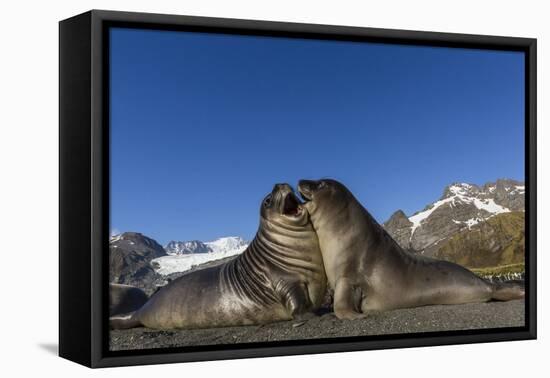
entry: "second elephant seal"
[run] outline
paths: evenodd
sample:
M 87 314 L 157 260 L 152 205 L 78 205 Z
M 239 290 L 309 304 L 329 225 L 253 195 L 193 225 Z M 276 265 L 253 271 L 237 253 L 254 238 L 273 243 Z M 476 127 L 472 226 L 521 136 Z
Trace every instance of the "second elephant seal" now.
M 111 283 L 109 285 L 109 315 L 112 316 L 120 314 L 124 314 L 132 312 L 142 307 L 147 301 L 148 297 L 144 291 L 139 288 L 132 286 L 123 284 Z
M 317 236 L 309 220 L 308 214 L 288 184 L 277 184 L 262 202 L 260 213 L 260 225 L 255 238 L 243 253 L 231 261 L 217 266 L 188 273 L 171 282 L 154 294 L 144 306 L 130 315 L 110 318 L 110 327 L 119 329 L 143 326 L 156 329 L 191 328 L 203 328 L 259 324 L 292 319 L 317 309 L 322 302 L 326 289 L 326 278 Z
M 375 220 L 344 185 L 334 180 L 325 179 L 317 181 L 301 180 L 298 187 L 318 236 L 329 284 L 334 290 L 334 311 L 338 318 L 351 319 L 362 317 L 364 313 L 370 310 L 386 310 L 436 304 L 456 304 L 497 300 L 510 300 L 524 297 L 524 289 L 518 285 L 494 284 L 483 280 L 462 266 L 453 263 L 411 254 L 403 250 Z

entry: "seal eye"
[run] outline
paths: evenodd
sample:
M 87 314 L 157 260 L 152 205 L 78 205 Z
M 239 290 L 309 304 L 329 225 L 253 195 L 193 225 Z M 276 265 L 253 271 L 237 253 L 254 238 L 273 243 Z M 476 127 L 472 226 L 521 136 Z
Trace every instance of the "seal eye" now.
M 272 195 L 270 194 L 265 198 L 263 203 L 264 207 L 268 207 L 271 206 L 272 200 Z

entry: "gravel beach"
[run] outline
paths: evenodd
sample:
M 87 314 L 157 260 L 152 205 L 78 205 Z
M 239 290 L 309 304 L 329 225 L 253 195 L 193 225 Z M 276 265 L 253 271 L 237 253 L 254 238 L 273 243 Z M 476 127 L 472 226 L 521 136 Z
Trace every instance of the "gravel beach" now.
M 524 299 L 506 302 L 495 302 L 445 306 L 441 305 L 374 313 L 370 313 L 365 319 L 350 321 L 337 319 L 332 312 L 304 321 L 287 321 L 258 326 L 246 326 L 188 330 L 177 330 L 161 331 L 144 328 L 138 328 L 126 330 L 112 330 L 110 334 L 110 349 L 114 351 L 140 349 L 225 344 L 339 337 L 441 331 L 510 327 L 519 327 L 525 324 L 525 306 Z

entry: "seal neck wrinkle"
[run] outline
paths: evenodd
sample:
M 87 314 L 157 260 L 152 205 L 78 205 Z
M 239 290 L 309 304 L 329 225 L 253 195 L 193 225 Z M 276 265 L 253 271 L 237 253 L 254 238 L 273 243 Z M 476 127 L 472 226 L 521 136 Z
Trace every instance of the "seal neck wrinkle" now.
M 261 226 L 253 242 L 258 248 L 258 252 L 261 257 L 271 269 L 282 270 L 286 272 L 290 271 L 309 278 L 313 274 L 324 274 L 321 254 L 316 233 L 309 223 L 305 226 L 300 227 L 294 226 L 280 227 L 279 223 L 274 223 L 263 219 Z
M 278 301 L 278 297 L 268 289 L 271 287 L 269 273 L 267 270 L 264 262 L 258 254 L 258 248 L 253 241 L 243 253 L 226 265 L 221 274 L 221 281 L 226 290 L 231 289 L 239 300 L 245 302 L 257 303 L 265 305 L 270 305 Z
M 255 237 L 244 252 L 226 266 L 222 273 L 222 285 L 232 289 L 237 297 L 243 301 L 252 300 L 257 303 L 272 304 L 280 299 L 274 291 L 274 285 L 281 280 L 287 280 L 307 282 L 324 282 L 325 273 L 317 236 L 310 223 L 306 221 L 304 225 L 283 223 L 283 219 L 274 222 L 261 217 L 259 229 Z

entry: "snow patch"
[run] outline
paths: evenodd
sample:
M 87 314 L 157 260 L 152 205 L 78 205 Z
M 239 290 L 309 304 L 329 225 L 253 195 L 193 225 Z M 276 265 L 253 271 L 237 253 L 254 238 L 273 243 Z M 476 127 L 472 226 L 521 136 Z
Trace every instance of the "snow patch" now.
M 521 185 L 518 185 L 514 187 L 514 189 L 509 193 L 514 195 L 517 194 L 525 194 L 525 186 Z
M 231 236 L 229 237 L 220 238 L 210 242 L 204 243 L 211 248 L 214 253 L 219 252 L 223 252 L 223 251 L 239 249 L 248 245 L 246 241 L 240 237 Z
M 499 205 L 495 203 L 493 199 L 486 199 L 482 200 L 475 198 L 473 198 L 473 202 L 476 207 L 481 210 L 484 210 L 495 215 L 497 214 L 510 212 L 510 210 L 509 209 Z
M 434 203 L 432 207 L 426 210 L 420 212 L 408 218 L 413 224 L 411 227 L 411 239 L 416 229 L 421 225 L 424 220 L 428 218 L 436 209 L 445 204 L 453 201 L 454 197 L 449 197 L 438 201 Z
M 470 228 L 475 225 L 484 220 L 485 219 L 481 218 L 477 217 L 479 218 L 471 218 L 465 221 L 460 221 L 453 219 L 452 218 L 453 223 L 460 225 L 464 225 L 468 227 L 468 229 L 472 229 Z
M 120 240 L 123 240 L 122 234 L 116 234 L 118 235 L 114 235 L 110 237 L 109 242 L 110 244 L 116 242 Z
M 467 191 L 472 188 L 472 185 L 465 183 L 461 183 L 459 184 L 455 184 L 450 186 L 449 189 L 450 192 L 455 195 L 465 195 L 469 192 Z
M 470 230 L 471 228 L 471 227 L 479 223 L 482 219 L 478 218 L 473 218 L 469 219 L 464 222 L 468 227 Z

